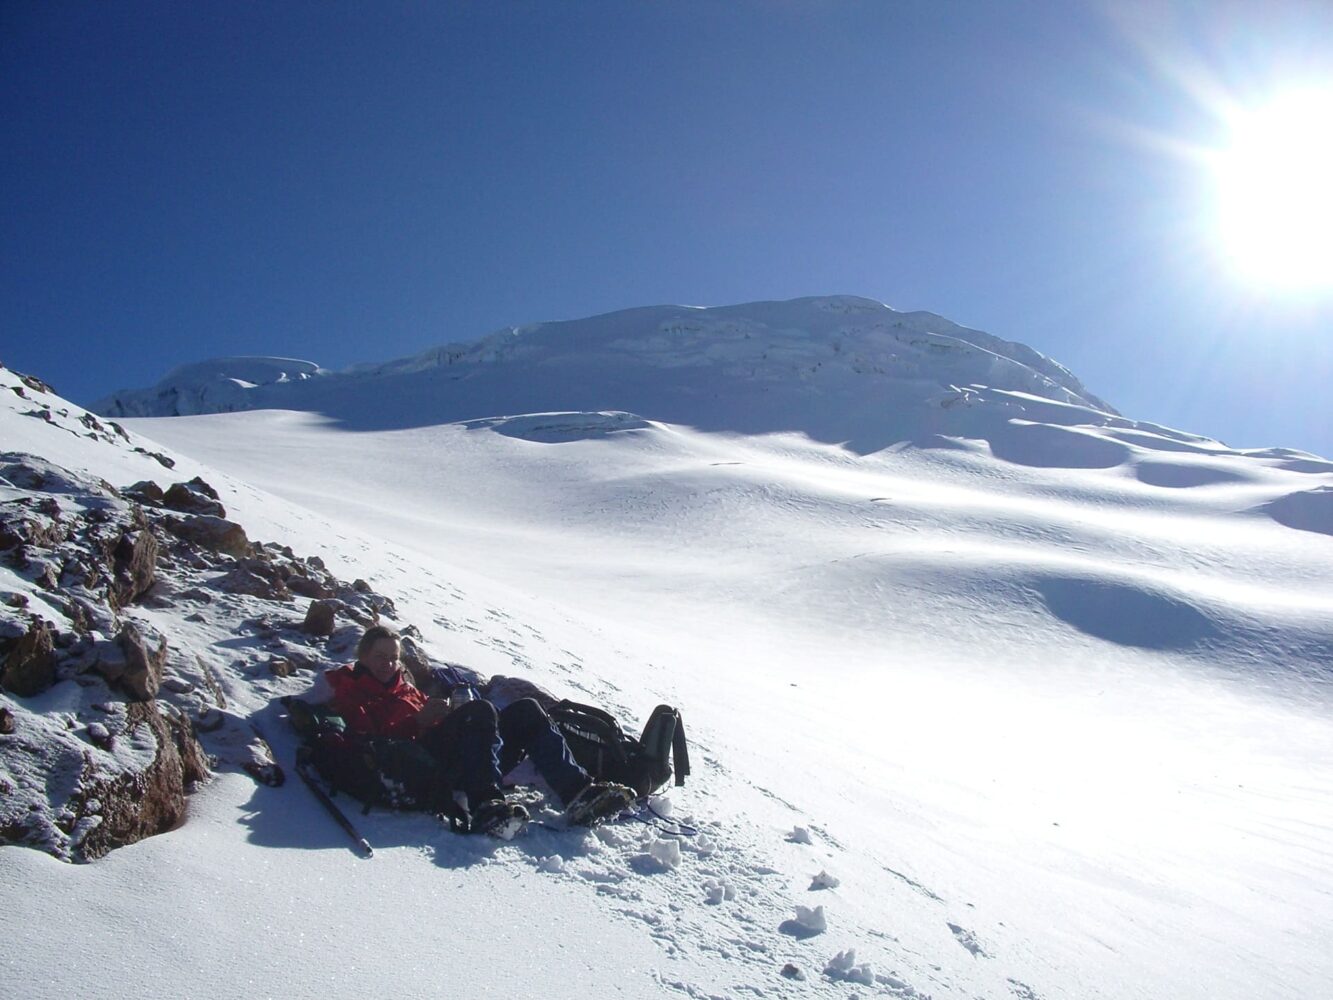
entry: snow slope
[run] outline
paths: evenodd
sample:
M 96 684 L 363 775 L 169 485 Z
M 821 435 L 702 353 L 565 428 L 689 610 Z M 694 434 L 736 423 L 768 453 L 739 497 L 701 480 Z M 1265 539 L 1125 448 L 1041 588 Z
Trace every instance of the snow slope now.
M 509 845 L 453 837 L 422 817 L 372 814 L 361 821 L 378 855 L 359 861 L 298 785 L 268 790 L 226 773 L 198 795 L 186 827 L 75 869 L 28 850 L 0 849 L 9 930 L 8 972 L 28 996 L 590 995 L 1190 998 L 1323 997 L 1332 978 L 1333 881 L 1330 663 L 1333 652 L 1333 465 L 1293 451 L 1234 452 L 1210 440 L 1121 418 L 1087 395 L 1006 385 L 944 389 L 934 367 L 913 383 L 913 411 L 847 407 L 846 381 L 819 383 L 796 424 L 750 407 L 764 393 L 710 397 L 685 419 L 687 376 L 633 413 L 606 411 L 615 401 L 544 414 L 540 401 L 578 397 L 578 370 L 526 368 L 532 405 L 523 405 L 521 380 L 503 381 L 510 398 L 452 396 L 424 413 L 410 391 L 336 400 L 331 378 L 311 377 L 289 392 L 326 392 L 311 409 L 126 421 L 131 431 L 171 449 L 176 470 L 23 415 L 21 400 L 0 407 L 5 446 L 91 470 L 116 483 L 204 475 L 253 536 L 283 542 L 391 595 L 435 656 L 530 678 L 639 723 L 658 700 L 682 707 L 695 748 L 696 775 L 666 801 L 702 834 L 678 841 L 638 824 L 582 835 L 538 829 Z M 107 970 L 154 969 L 137 987 L 108 988 Z M 271 720 L 270 690 L 240 694 L 245 709 Z M 50 938 L 70 943 L 53 961 Z

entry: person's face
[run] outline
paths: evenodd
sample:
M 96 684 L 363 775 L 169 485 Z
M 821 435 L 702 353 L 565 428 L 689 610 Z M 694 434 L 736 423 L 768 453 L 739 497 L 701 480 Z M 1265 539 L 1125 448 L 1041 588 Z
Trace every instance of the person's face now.
M 398 640 L 391 638 L 383 638 L 378 640 L 360 657 L 360 661 L 376 679 L 383 683 L 388 683 L 398 671 L 398 662 L 401 652 Z

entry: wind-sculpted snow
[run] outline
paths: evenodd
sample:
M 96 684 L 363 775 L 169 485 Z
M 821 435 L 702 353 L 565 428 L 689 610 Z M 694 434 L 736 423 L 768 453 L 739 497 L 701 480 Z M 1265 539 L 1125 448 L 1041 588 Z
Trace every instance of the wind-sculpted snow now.
M 1325 485 L 1309 490 L 1292 493 L 1275 499 L 1262 506 L 1262 510 L 1279 523 L 1295 529 L 1333 536 L 1333 485 Z

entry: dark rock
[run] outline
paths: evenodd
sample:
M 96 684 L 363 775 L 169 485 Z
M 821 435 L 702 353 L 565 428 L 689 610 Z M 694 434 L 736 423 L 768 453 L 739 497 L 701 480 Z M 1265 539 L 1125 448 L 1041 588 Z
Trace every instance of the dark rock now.
M 304 632 L 310 635 L 329 636 L 334 632 L 336 614 L 341 606 L 339 602 L 332 600 L 316 600 L 311 602 L 304 621 L 301 627 Z
M 140 629 L 133 623 L 126 622 L 122 627 L 113 644 L 100 643 L 96 669 L 109 681 L 117 684 L 137 700 L 146 701 L 155 698 L 161 684 L 167 652 L 166 637 L 161 638 L 156 650 L 150 650 Z
M 253 552 L 253 547 L 240 524 L 216 516 L 200 515 L 186 518 L 170 518 L 165 521 L 165 527 L 174 535 L 199 547 L 239 558 L 249 557 Z
M 27 596 L 19 593 L 9 592 L 4 595 L 4 603 L 9 606 L 14 608 L 23 609 L 28 606 L 29 600 Z
M 193 490 L 213 500 L 220 500 L 220 497 L 214 488 L 200 477 L 196 476 L 184 485 Z
M 169 469 L 174 468 L 175 464 L 174 460 L 158 452 L 151 452 L 144 448 L 135 446 L 134 451 L 157 460 L 160 464 Z
M 203 481 L 197 480 L 188 483 L 175 483 L 164 494 L 163 505 L 168 508 L 179 512 L 197 514 L 210 515 L 222 518 L 226 518 L 226 511 L 216 494 L 207 484 L 203 484 L 206 490 L 194 485 Z
M 14 733 L 15 729 L 14 714 L 7 708 L 0 707 L 0 735 L 10 735 Z
M 298 672 L 298 668 L 289 659 L 281 658 L 273 658 L 268 664 L 270 671 L 274 676 L 284 678 L 289 677 Z
M 309 577 L 293 574 L 287 580 L 287 585 L 291 591 L 299 596 L 320 599 L 333 597 L 335 593 L 334 589 L 322 583 L 318 580 Z
M 122 491 L 124 495 L 141 503 L 145 503 L 154 506 L 162 506 L 165 499 L 165 493 L 157 483 L 151 480 L 143 480 L 132 485 Z
M 49 688 L 55 682 L 55 659 L 51 632 L 47 622 L 37 619 L 5 658 L 0 680 L 6 690 L 21 697 L 31 697 Z
M 237 567 L 215 582 L 219 587 L 229 593 L 246 595 L 274 601 L 291 601 L 291 594 L 281 580 L 271 580 L 252 572 L 244 567 Z
M 11 550 L 19 547 L 27 540 L 21 532 L 19 526 L 7 522 L 0 522 L 0 551 Z
M 55 390 L 47 383 L 37 377 L 17 372 L 14 372 L 21 382 L 29 388 L 40 393 L 51 394 L 55 394 Z
M 115 579 L 110 592 L 112 608 L 124 607 L 139 599 L 153 587 L 156 581 L 156 563 L 160 548 L 156 539 L 149 530 L 144 529 L 136 532 L 128 532 L 122 535 L 113 552 Z
M 372 588 L 370 586 L 368 582 L 358 577 L 351 585 L 356 592 L 366 594 L 371 593 Z
M 186 788 L 207 780 L 210 776 L 209 757 L 197 740 L 191 720 L 182 711 L 174 710 L 165 717 L 182 762 L 182 778 Z

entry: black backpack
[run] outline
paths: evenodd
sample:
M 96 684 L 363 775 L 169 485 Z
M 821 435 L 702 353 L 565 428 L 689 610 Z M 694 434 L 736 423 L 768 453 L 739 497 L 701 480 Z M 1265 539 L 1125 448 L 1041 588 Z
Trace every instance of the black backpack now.
M 641 797 L 649 795 L 668 781 L 674 773 L 676 786 L 681 786 L 690 771 L 686 735 L 680 713 L 670 706 L 660 705 L 652 712 L 641 736 L 637 739 L 625 735 L 620 726 L 610 714 L 596 707 L 565 700 L 549 708 L 549 715 L 562 732 L 577 762 L 596 779 L 617 782 L 629 786 Z

